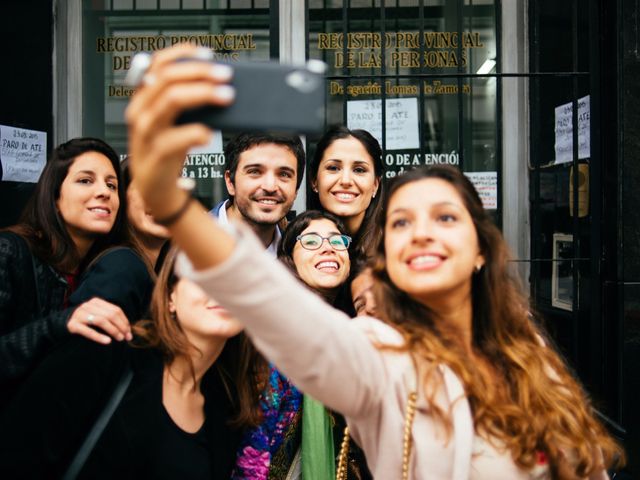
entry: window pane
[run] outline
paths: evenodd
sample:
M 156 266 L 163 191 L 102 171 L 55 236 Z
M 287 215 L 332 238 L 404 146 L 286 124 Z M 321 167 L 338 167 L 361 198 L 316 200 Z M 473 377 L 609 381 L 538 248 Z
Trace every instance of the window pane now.
M 589 60 L 590 32 L 588 14 L 589 9 L 577 0 L 568 0 L 559 2 L 554 0 L 540 0 L 531 3 L 531 34 L 534 46 L 531 57 L 531 70 L 537 72 L 556 72 L 589 71 Z
M 111 11 L 96 10 L 93 0 L 84 0 L 84 14 L 83 101 L 84 107 L 83 134 L 103 138 L 121 154 L 127 152 L 127 133 L 124 121 L 124 111 L 133 90 L 123 85 L 123 80 L 133 55 L 141 51 L 154 51 L 185 40 L 211 49 L 217 59 L 232 62 L 240 60 L 269 60 L 269 10 L 254 10 L 250 15 L 234 14 L 232 10 L 203 10 L 203 0 L 191 1 L 183 0 L 184 9 L 200 9 L 196 14 L 168 15 L 166 9 L 172 6 L 169 0 L 163 0 L 160 10 L 133 10 L 128 14 L 111 15 Z M 221 139 L 217 138 L 216 142 L 207 148 L 190 156 L 182 174 L 197 179 L 196 195 L 207 205 L 211 205 L 227 196 L 223 178 L 225 162 L 221 147 Z
M 495 77 L 454 76 L 461 74 L 474 74 L 490 59 L 493 63 L 482 73 L 494 76 L 496 69 L 496 36 L 495 7 L 492 2 L 469 5 L 459 13 L 456 2 L 425 2 L 425 8 L 419 7 L 420 2 L 386 2 L 387 9 L 375 8 L 374 2 L 352 2 L 346 13 L 341 9 L 315 8 L 320 2 L 310 2 L 309 57 L 326 61 L 329 67 L 327 77 L 327 124 L 342 123 L 351 128 L 366 128 L 379 140 L 383 148 L 388 178 L 419 165 L 442 163 L 456 165 L 470 173 L 474 182 L 486 184 L 487 208 L 498 212 L 498 173 L 499 168 L 497 122 L 497 81 Z

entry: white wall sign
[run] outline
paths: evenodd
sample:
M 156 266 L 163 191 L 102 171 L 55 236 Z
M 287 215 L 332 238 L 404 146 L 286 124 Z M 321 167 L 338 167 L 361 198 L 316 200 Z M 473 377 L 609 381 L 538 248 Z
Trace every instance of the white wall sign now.
M 213 130 L 213 134 L 209 143 L 205 145 L 199 147 L 195 147 L 191 149 L 188 153 L 189 155 L 193 154 L 210 153 L 223 153 L 223 143 L 222 134 L 220 130 Z
M 571 102 L 559 106 L 555 108 L 555 164 L 573 162 L 573 120 L 572 111 L 573 103 Z M 588 95 L 578 99 L 578 159 L 590 158 L 590 96 Z
M 8 126 L 0 125 L 0 162 L 2 169 L 2 181 L 28 182 L 33 183 L 37 182 L 46 162 L 46 149 L 47 143 L 46 132 L 35 131 Z
M 387 99 L 385 104 L 386 110 L 386 150 L 397 150 L 416 149 L 420 148 L 418 129 L 418 111 L 417 98 L 399 98 L 397 99 Z M 369 131 L 378 141 L 382 147 L 382 105 L 381 100 L 352 100 L 347 102 L 347 126 L 351 129 L 363 129 Z
M 223 151 L 223 146 L 222 133 L 218 130 L 214 130 L 210 142 L 202 146 L 192 148 L 188 153 L 182 171 L 182 176 L 185 177 L 197 179 L 224 178 L 225 158 Z
M 498 200 L 497 192 L 497 172 L 464 172 L 474 185 L 483 203 L 484 209 L 497 209 L 497 198 Z

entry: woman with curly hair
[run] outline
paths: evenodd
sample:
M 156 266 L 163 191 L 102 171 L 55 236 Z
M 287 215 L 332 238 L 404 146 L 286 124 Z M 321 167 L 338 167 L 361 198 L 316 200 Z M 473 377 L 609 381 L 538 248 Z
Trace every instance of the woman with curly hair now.
M 234 97 L 227 84 L 232 73 L 227 68 L 173 60 L 195 54 L 193 47 L 181 46 L 157 54 L 148 73 L 154 78 L 137 90 L 127 111 L 133 157 L 132 170 L 142 194 L 155 215 L 168 221 L 173 237 L 191 261 L 179 264 L 180 270 L 218 298 L 244 325 L 255 346 L 303 391 L 344 416 L 354 439 L 363 449 L 374 478 L 457 479 L 608 478 L 605 469 L 623 460 L 621 450 L 598 420 L 586 394 L 530 316 L 528 304 L 509 273 L 507 247 L 497 227 L 491 222 L 471 182 L 456 167 L 440 166 L 416 169 L 392 180 L 384 203 L 383 236 L 376 250 L 374 272 L 378 319 L 364 316 L 351 321 L 298 283 L 287 270 L 262 253 L 259 244 L 245 227 L 229 232 L 221 228 L 175 184 L 188 148 L 208 141 L 210 134 L 203 125 L 174 126 L 173 120 L 181 110 L 200 104 L 228 105 Z

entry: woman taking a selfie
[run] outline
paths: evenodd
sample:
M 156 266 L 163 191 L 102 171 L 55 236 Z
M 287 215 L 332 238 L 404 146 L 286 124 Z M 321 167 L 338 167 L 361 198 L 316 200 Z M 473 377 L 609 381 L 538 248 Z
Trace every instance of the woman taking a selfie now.
M 173 119 L 182 109 L 203 104 L 226 105 L 232 100 L 223 71 L 193 62 L 172 65 L 175 58 L 192 55 L 193 49 L 183 46 L 157 54 L 149 72 L 155 81 L 138 89 L 127 110 L 134 175 L 141 193 L 157 217 L 170 219 L 172 235 L 191 261 L 180 263 L 179 269 L 209 292 L 216 292 L 226 309 L 243 322 L 256 347 L 302 390 L 346 417 L 353 438 L 364 450 L 374 478 L 455 479 L 607 478 L 605 469 L 620 459 L 621 451 L 597 419 L 587 396 L 529 315 L 528 304 L 509 274 L 507 249 L 500 233 L 487 215 L 471 182 L 455 167 L 441 166 L 414 170 L 393 180 L 383 207 L 383 237 L 376 250 L 374 270 L 380 320 L 361 316 L 352 321 L 302 286 L 288 272 L 261 252 L 258 242 L 244 227 L 231 233 L 221 228 L 175 184 L 188 148 L 208 142 L 209 132 L 200 125 L 173 126 Z
M 358 257 L 371 255 L 373 246 L 378 238 L 380 230 L 376 226 L 376 219 L 379 213 L 383 190 L 382 179 L 384 168 L 380 146 L 376 139 L 366 130 L 351 130 L 343 126 L 335 126 L 328 130 L 319 141 L 308 171 L 307 208 L 328 211 L 341 219 L 347 228 L 349 235 L 353 237 L 353 255 Z
M 243 327 L 190 280 L 178 278 L 173 272 L 173 254 L 169 255 L 157 281 L 152 300 L 152 320 L 139 322 L 134 328 L 136 336 L 132 343 L 114 343 L 106 347 L 79 337 L 75 338 L 50 355 L 27 381 L 0 421 L 0 477 L 5 478 L 59 478 L 66 471 L 82 442 L 118 386 L 125 370 L 130 370 L 133 375 L 94 447 L 81 467 L 78 478 L 194 478 L 229 478 L 243 427 L 256 423 L 259 418 L 257 391 L 252 387 L 254 350 L 241 332 Z

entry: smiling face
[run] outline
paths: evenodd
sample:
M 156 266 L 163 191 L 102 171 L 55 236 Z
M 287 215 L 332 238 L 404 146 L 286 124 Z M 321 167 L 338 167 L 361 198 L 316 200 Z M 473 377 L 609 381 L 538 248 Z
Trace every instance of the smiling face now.
M 227 339 L 239 334 L 243 328 L 241 323 L 234 318 L 216 302 L 209 297 L 198 285 L 189 280 L 183 278 L 178 280 L 170 296 L 169 310 L 176 315 L 182 329 L 192 343 L 200 343 L 194 340 L 215 337 Z
M 60 192 L 56 205 L 65 224 L 67 231 L 78 248 L 86 248 L 97 236 L 109 233 L 114 224 L 119 209 L 118 184 L 116 173 L 109 159 L 101 153 L 91 151 L 78 155 L 70 166 L 67 175 L 61 185 Z
M 379 187 L 379 179 L 376 177 L 373 160 L 361 142 L 355 138 L 351 137 L 337 139 L 327 147 L 319 164 L 316 179 L 313 183 L 313 187 L 318 193 L 321 205 L 324 209 L 344 219 L 350 234 L 355 234 L 362 223 L 366 211 Z
M 294 247 L 292 257 L 298 275 L 310 288 L 318 290 L 332 290 L 337 288 L 345 282 L 349 274 L 350 262 L 348 250 L 337 250 L 329 244 L 329 240 L 323 240 L 320 248 L 313 250 L 307 250 L 297 241 Z M 301 235 L 308 233 L 316 233 L 323 237 L 327 237 L 341 233 L 333 222 L 327 219 L 317 219 L 311 221 L 307 228 L 302 231 Z
M 241 153 L 233 182 L 232 183 L 229 170 L 225 172 L 225 181 L 229 194 L 233 196 L 233 208 L 237 209 L 245 220 L 256 225 L 274 225 L 284 218 L 291 208 L 296 196 L 297 158 L 292 151 L 286 147 L 278 144 L 265 143 L 253 147 Z
M 427 178 L 400 186 L 389 200 L 385 228 L 385 250 L 387 271 L 391 280 L 397 287 L 428 307 L 437 310 L 437 305 L 442 303 L 471 302 L 471 278 L 476 267 L 484 265 L 484 259 L 480 252 L 477 234 L 473 221 L 458 191 L 447 181 L 436 178 Z

